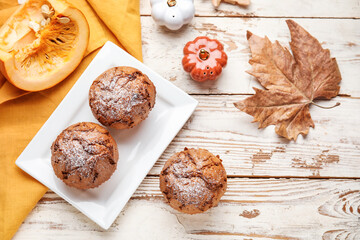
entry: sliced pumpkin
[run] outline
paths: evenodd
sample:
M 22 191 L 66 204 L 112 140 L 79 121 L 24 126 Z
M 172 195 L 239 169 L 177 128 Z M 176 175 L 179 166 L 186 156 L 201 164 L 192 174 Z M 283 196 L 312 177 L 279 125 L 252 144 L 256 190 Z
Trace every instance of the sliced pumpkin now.
M 79 10 L 62 0 L 29 0 L 16 11 L 0 29 L 0 70 L 7 79 L 18 88 L 29 91 L 37 91 L 50 88 L 64 79 L 78 66 L 82 59 L 87 48 L 89 37 L 89 27 L 85 17 Z

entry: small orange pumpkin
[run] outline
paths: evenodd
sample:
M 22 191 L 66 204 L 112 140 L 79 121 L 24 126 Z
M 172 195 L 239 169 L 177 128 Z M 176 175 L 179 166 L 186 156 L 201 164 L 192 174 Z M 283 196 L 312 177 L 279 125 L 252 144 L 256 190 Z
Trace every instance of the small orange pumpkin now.
M 183 52 L 184 52 L 184 56 L 182 60 L 182 64 L 185 71 L 190 73 L 193 80 L 200 82 L 207 80 L 216 80 L 220 75 L 222 71 L 223 67 L 225 67 L 227 63 L 227 56 L 223 49 L 223 45 L 216 39 L 211 39 L 205 36 L 200 36 L 189 42 L 185 46 Z

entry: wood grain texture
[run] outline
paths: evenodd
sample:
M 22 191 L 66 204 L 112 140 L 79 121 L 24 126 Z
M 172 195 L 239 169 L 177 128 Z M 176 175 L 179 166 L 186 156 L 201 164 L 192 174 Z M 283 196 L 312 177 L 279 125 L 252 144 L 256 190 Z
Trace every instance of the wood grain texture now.
M 251 0 L 249 7 L 242 7 L 224 3 L 221 3 L 219 8 L 215 9 L 212 5 L 210 0 L 195 0 L 195 10 L 196 8 L 195 16 L 212 16 L 229 17 L 233 16 L 256 17 L 287 17 L 334 18 L 360 18 L 360 0 L 343 0 L 345 1 L 333 0 L 302 1 L 292 0 L 278 0 L 274 1 L 264 0 Z M 140 10 L 141 14 L 147 16 L 151 14 L 150 0 L 140 0 Z
M 250 30 L 254 34 L 261 36 L 267 35 L 273 41 L 277 40 L 284 46 L 289 47 L 290 34 L 284 19 L 245 18 L 221 18 L 217 17 L 197 18 L 188 26 L 176 32 L 172 32 L 155 24 L 151 17 L 142 17 L 143 47 L 144 63 L 164 77 L 188 93 L 193 94 L 254 94 L 252 87 L 261 87 L 257 80 L 245 72 L 251 68 L 248 62 L 250 58 L 250 50 L 246 38 L 246 31 Z M 307 30 L 322 43 L 323 47 L 329 49 L 332 57 L 336 57 L 342 77 L 340 94 L 350 95 L 354 97 L 360 97 L 360 83 L 355 76 L 360 76 L 360 20 L 340 19 L 293 19 Z M 202 34 L 211 38 L 215 38 L 223 43 L 228 57 L 228 63 L 221 77 L 216 81 L 209 81 L 202 83 L 197 83 L 190 79 L 189 75 L 183 69 L 181 63 L 183 55 L 183 48 L 187 42 Z
M 193 115 L 162 155 L 109 230 L 102 229 L 56 194 L 50 191 L 44 196 L 24 222 L 15 236 L 14 240 L 47 239 L 159 239 L 250 240 L 289 239 L 360 240 L 360 178 L 360 161 L 360 83 L 358 79 L 360 75 L 360 0 L 319 0 L 313 1 L 301 0 L 251 0 L 251 5 L 245 8 L 224 3 L 215 11 L 210 0 L 195 0 L 196 16 L 189 25 L 176 32 L 172 32 L 155 24 L 150 16 L 151 10 L 149 0 L 140 0 L 144 63 L 198 100 L 200 104 Z M 247 29 L 260 36 L 267 35 L 272 41 L 279 40 L 282 45 L 287 46 L 291 36 L 284 21 L 288 18 L 293 18 L 321 42 L 324 48 L 330 49 L 332 57 L 336 57 L 342 76 L 340 97 L 327 101 L 316 102 L 327 107 L 339 101 L 341 106 L 327 111 L 311 105 L 310 111 L 316 127 L 304 139 L 301 135 L 295 144 L 276 135 L 272 126 L 259 130 L 251 117 L 234 108 L 233 103 L 254 93 L 252 87 L 261 87 L 254 78 L 244 72 L 249 69 L 250 50 L 245 36 Z M 175 211 L 166 203 L 159 190 L 158 175 L 164 163 L 174 152 L 182 150 L 185 146 L 206 148 L 221 157 L 229 177 L 228 188 L 219 205 L 205 213 L 196 215 L 187 215 Z M 205 35 L 222 41 L 229 57 L 228 64 L 219 80 L 214 82 L 196 83 L 183 70 L 181 65 L 183 45 L 199 35 Z M 351 179 L 311 179 L 307 178 L 355 178 Z M 296 178 L 272 179 L 283 176 Z
M 228 182 L 228 189 L 218 206 L 202 214 L 188 215 L 174 211 L 166 202 L 159 190 L 158 177 L 147 177 L 143 182 L 109 230 L 105 231 L 90 221 L 82 214 L 51 191 L 46 194 L 20 228 L 14 239 L 38 239 L 39 235 L 44 239 L 58 239 L 59 233 L 63 239 L 208 239 L 336 239 L 359 239 L 360 221 L 359 223 L 360 211 L 359 206 L 360 180 L 318 180 L 296 179 L 260 179 L 230 178 Z M 349 209 L 353 209 L 351 215 Z
M 233 102 L 243 99 L 247 96 L 225 95 L 208 96 L 204 95 L 193 95 L 199 102 L 197 109 L 154 166 L 149 174 L 158 175 L 165 161 L 175 152 L 180 151 L 185 147 L 205 148 L 222 158 L 225 167 L 229 176 L 245 176 L 330 177 L 345 177 L 360 178 L 360 137 L 356 129 L 360 129 L 360 121 L 355 120 L 360 117 L 360 99 L 338 97 L 330 101 L 320 101 L 319 104 L 329 106 L 337 102 L 342 103 L 339 107 L 327 110 L 313 106 L 309 108 L 316 128 L 311 128 L 309 133 L 305 138 L 300 135 L 296 142 L 286 140 L 275 133 L 273 126 L 258 130 L 258 123 L 251 123 L 252 117 L 240 111 L 233 106 Z

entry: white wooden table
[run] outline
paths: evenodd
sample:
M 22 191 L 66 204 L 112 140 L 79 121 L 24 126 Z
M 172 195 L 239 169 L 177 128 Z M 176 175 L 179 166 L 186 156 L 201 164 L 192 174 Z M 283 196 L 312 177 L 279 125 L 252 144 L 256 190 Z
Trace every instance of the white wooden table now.
M 141 13 L 144 63 L 198 100 L 199 105 L 195 112 L 160 158 L 109 230 L 103 230 L 77 210 L 51 191 L 47 192 L 19 229 L 14 239 L 229 239 L 360 239 L 360 0 L 252 0 L 251 6 L 243 8 L 223 3 L 217 12 L 213 8 L 210 0 L 196 0 L 196 16 L 190 25 L 177 32 L 171 32 L 155 24 L 150 15 L 149 0 L 141 0 Z M 260 87 L 254 78 L 244 72 L 250 68 L 248 62 L 250 54 L 245 35 L 247 29 L 260 36 L 266 35 L 272 40 L 278 40 L 287 47 L 290 37 L 285 21 L 289 18 L 293 19 L 315 36 L 337 59 L 342 76 L 340 95 L 331 101 L 319 102 L 328 106 L 340 101 L 341 106 L 330 110 L 326 110 L 311 106 L 310 111 L 316 126 L 304 139 L 301 135 L 295 144 L 275 135 L 273 126 L 259 131 L 251 117 L 237 110 L 232 103 L 253 94 L 252 86 Z M 201 147 L 221 156 L 229 178 L 228 189 L 218 206 L 203 214 L 188 215 L 177 212 L 167 205 L 159 190 L 158 177 L 166 158 L 185 147 Z M 181 67 L 182 49 L 186 42 L 200 35 L 207 35 L 223 42 L 229 58 L 227 67 L 218 81 L 199 84 L 191 80 Z

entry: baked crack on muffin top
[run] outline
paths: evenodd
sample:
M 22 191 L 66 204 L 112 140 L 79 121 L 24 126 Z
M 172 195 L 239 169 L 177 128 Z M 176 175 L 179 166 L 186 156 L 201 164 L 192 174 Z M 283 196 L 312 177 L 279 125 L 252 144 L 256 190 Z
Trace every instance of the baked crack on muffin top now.
M 182 212 L 192 214 L 204 212 L 210 208 L 217 205 L 225 191 L 227 186 L 227 179 L 226 172 L 221 162 L 220 156 L 215 156 L 206 149 L 189 149 L 185 148 L 184 151 L 176 153 L 166 162 L 160 175 L 160 188 L 163 194 L 171 206 L 175 209 Z
M 70 126 L 61 132 L 53 143 L 51 149 L 52 153 L 51 162 L 56 176 L 68 185 L 76 188 L 85 189 L 96 187 L 109 179 L 117 167 L 118 155 L 117 145 L 115 141 L 107 130 L 101 126 L 97 124 L 89 122 L 82 122 Z
M 106 71 L 95 80 L 92 85 L 89 92 L 89 104 L 94 116 L 96 117 L 98 121 L 104 125 L 119 129 L 130 128 L 134 127 L 147 117 L 152 108 L 154 107 L 155 101 L 156 90 L 154 85 L 147 76 L 137 69 L 130 67 L 115 67 Z

